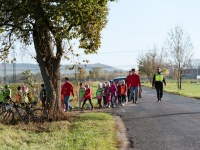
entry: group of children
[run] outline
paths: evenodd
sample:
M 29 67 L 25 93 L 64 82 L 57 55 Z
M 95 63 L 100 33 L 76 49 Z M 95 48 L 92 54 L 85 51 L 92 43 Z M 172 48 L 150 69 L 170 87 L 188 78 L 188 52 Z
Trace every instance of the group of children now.
M 23 86 L 18 86 L 17 89 L 16 102 L 20 105 L 25 105 L 30 103 L 35 104 L 37 104 L 38 100 L 38 96 L 39 97 L 37 93 L 35 88 L 34 87 L 31 91 L 27 86 L 21 85 Z
M 117 83 L 111 82 L 99 83 L 96 92 L 96 97 L 98 104 L 100 110 L 102 107 L 106 107 L 111 108 L 109 107 L 115 108 L 116 106 L 116 104 L 120 104 L 124 106 L 126 104 L 127 104 L 126 98 L 127 92 L 127 87 L 124 80 L 121 81 Z M 92 101 L 92 93 L 91 89 L 87 83 L 84 87 L 82 83 L 80 83 L 79 94 L 79 107 L 82 111 L 84 109 L 84 105 L 87 104 L 86 102 L 88 99 L 91 106 L 92 111 L 94 109 L 91 99 Z M 81 104 L 82 102 L 82 106 Z
M 11 99 L 12 99 L 18 103 L 16 104 L 23 105 L 31 103 L 35 103 L 35 105 L 38 101 L 38 99 L 40 99 L 43 107 L 44 107 L 45 100 L 43 99 L 46 99 L 46 92 L 43 84 L 42 83 L 41 88 L 40 95 L 38 95 L 35 88 L 34 87 L 31 91 L 27 86 L 22 85 L 17 87 L 17 91 L 16 94 L 12 94 L 12 91 L 8 84 L 3 87 L 5 88 L 1 87 L 0 88 L 0 103 L 2 106 L 2 110 L 5 110 L 6 105 L 11 102 L 8 100 Z

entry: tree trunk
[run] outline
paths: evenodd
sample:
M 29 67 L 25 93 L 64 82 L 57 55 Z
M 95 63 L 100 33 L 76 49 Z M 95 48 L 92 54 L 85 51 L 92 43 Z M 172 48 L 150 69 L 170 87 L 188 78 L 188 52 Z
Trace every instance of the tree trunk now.
M 151 76 L 147 76 L 147 78 L 151 84 L 153 81 L 152 77 L 153 78 L 152 76 Z
M 33 32 L 34 44 L 36 52 L 36 58 L 40 68 L 41 74 L 43 78 L 44 84 L 47 92 L 47 96 L 46 109 L 51 111 L 52 114 L 55 115 L 59 112 L 60 108 L 60 100 L 61 94 L 60 96 L 61 91 L 61 87 L 60 64 L 62 55 L 62 50 L 61 46 L 62 42 L 61 41 L 57 41 L 56 45 L 57 51 L 61 52 L 61 53 L 57 53 L 55 57 L 54 55 L 52 45 L 52 40 L 50 36 L 50 32 L 46 28 L 42 27 L 35 27 L 35 29 Z
M 177 77 L 177 87 L 179 90 L 179 77 Z

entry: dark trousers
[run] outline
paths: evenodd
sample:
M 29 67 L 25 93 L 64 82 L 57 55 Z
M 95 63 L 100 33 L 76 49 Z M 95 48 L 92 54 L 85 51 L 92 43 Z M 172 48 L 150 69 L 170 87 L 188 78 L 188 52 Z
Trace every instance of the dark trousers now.
M 120 94 L 118 97 L 118 104 L 121 104 L 122 102 L 122 98 Z
M 103 104 L 106 105 L 107 105 L 106 96 L 103 96 Z
M 132 98 L 131 97 L 130 89 L 128 89 L 127 92 L 128 101 L 130 102 Z
M 98 99 L 99 108 L 103 107 L 102 106 L 101 102 L 102 100 L 103 99 Z
M 163 83 L 162 82 L 160 83 L 155 83 L 155 88 L 157 92 L 157 99 L 160 100 L 161 100 L 161 99 L 163 95 Z
M 126 102 L 126 97 L 127 96 L 123 95 L 121 97 L 121 102 L 124 103 Z
M 82 105 L 82 109 L 83 108 L 87 100 L 89 100 L 89 102 L 91 106 L 92 110 L 93 109 L 93 105 L 91 101 L 91 99 L 85 99 Z
M 46 103 L 46 99 L 42 99 L 42 107 L 45 107 Z

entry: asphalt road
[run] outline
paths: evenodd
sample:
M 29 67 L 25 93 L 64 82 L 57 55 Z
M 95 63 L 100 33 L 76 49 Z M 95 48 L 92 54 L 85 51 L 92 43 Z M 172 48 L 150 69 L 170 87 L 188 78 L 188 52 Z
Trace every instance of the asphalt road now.
M 127 150 L 186 150 L 200 150 L 200 100 L 164 93 L 163 97 L 162 102 L 157 102 L 155 90 L 143 87 L 143 98 L 138 99 L 138 104 L 134 104 L 130 102 L 125 106 L 118 106 L 112 111 L 113 115 L 120 116 L 124 123 L 127 130 L 127 137 L 130 143 Z

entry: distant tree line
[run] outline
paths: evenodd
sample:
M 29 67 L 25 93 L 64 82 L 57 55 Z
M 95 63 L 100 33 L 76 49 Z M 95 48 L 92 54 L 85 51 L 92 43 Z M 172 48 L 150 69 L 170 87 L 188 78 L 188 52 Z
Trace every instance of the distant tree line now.
M 94 67 L 89 71 L 79 67 L 79 68 L 75 70 L 75 73 L 69 74 L 63 74 L 62 77 L 61 81 L 64 82 L 64 77 L 69 77 L 71 81 L 85 82 L 86 81 L 96 81 L 94 80 L 103 81 L 107 81 L 111 80 L 116 77 L 125 76 L 129 75 L 128 74 L 128 71 L 115 70 L 111 71 L 106 70 L 105 71 L 103 67 Z M 31 85 L 29 86 L 33 86 L 30 84 L 35 83 L 42 83 L 43 81 L 42 77 L 40 73 L 35 73 L 37 74 L 31 73 L 30 69 L 25 71 L 16 75 L 16 79 L 17 83 L 27 83 Z M 13 75 L 9 75 L 5 78 L 7 78 L 7 83 L 13 83 Z M 4 77 L 0 76 L 0 83 L 4 83 Z
M 152 82 L 152 78 L 154 73 L 155 73 L 157 68 L 159 67 L 163 69 L 163 73 L 172 77 L 177 80 L 177 85 L 179 89 L 181 89 L 181 85 L 182 75 L 184 74 L 184 70 L 191 67 L 191 61 L 193 53 L 192 52 L 193 47 L 189 36 L 188 33 L 184 32 L 183 28 L 180 26 L 176 26 L 175 28 L 170 30 L 171 31 L 167 34 L 167 38 L 166 42 L 163 47 L 159 49 L 155 44 L 152 49 L 149 49 L 146 53 L 142 54 L 141 55 L 138 59 L 139 69 L 140 74 L 141 74 L 147 77 L 150 82 Z

